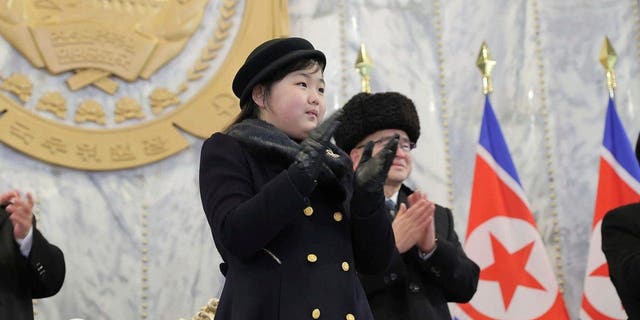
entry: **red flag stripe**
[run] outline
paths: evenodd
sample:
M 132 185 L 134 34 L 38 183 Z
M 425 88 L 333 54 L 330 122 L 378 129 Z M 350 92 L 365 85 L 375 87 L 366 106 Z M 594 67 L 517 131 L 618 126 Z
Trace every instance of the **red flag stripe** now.
M 569 316 L 563 301 L 562 296 L 559 291 L 557 297 L 552 307 L 544 314 L 536 319 L 555 319 L 553 320 L 562 319 L 569 319 Z M 495 320 L 492 318 L 488 317 L 483 314 L 479 312 L 469 303 L 459 304 L 458 305 L 470 319 L 477 320 Z M 601 318 L 601 320 L 615 320 L 615 319 L 606 318 Z M 598 318 L 593 318 L 599 320 Z
M 582 301 L 582 309 L 591 319 L 598 320 L 617 320 L 619 319 L 612 318 L 605 315 L 596 310 L 596 308 L 589 302 L 587 298 L 583 294 Z
M 480 225 L 490 219 L 496 216 L 503 216 L 520 219 L 524 220 L 535 226 L 535 222 L 529 208 L 520 199 L 496 174 L 485 160 L 481 157 L 477 155 L 473 187 L 472 190 L 471 205 L 467 230 L 467 236 Z M 492 215 L 484 214 L 489 211 Z
M 640 195 L 627 184 L 617 173 L 610 163 L 601 158 L 600 163 L 600 172 L 597 190 L 597 195 L 592 229 L 596 226 L 598 222 L 602 220 L 607 211 L 622 205 L 640 201 Z

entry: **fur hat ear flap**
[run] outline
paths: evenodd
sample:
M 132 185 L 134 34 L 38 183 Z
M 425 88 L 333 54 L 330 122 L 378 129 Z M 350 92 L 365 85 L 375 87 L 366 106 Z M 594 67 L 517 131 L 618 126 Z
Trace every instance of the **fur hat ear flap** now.
M 412 142 L 417 142 L 420 135 L 420 125 L 416 109 L 412 100 L 401 94 L 396 92 L 387 92 L 374 94 L 364 93 L 359 93 L 352 97 L 344 106 L 344 113 L 341 119 L 341 124 L 335 132 L 334 137 L 337 145 L 348 153 L 367 136 L 372 133 L 380 130 L 391 129 L 397 129 L 405 131 Z

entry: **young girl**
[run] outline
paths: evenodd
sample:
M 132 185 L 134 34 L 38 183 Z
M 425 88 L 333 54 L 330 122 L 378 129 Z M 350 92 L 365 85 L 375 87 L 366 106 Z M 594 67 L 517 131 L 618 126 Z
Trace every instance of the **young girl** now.
M 253 50 L 233 80 L 233 92 L 240 99 L 241 111 L 234 123 L 223 133 L 217 133 L 205 141 L 202 148 L 200 170 L 200 189 L 203 206 L 218 250 L 224 262 L 220 267 L 226 278 L 215 319 L 373 319 L 367 301 L 356 272 L 376 274 L 387 267 L 395 244 L 390 224 L 385 214 L 382 188 L 397 147 L 397 138 L 392 140 L 376 157 L 371 157 L 372 145 L 367 146 L 354 176 L 349 156 L 330 142 L 341 112 L 337 112 L 329 119 L 319 125 L 326 112 L 323 73 L 326 56 L 302 38 L 282 38 L 267 41 Z

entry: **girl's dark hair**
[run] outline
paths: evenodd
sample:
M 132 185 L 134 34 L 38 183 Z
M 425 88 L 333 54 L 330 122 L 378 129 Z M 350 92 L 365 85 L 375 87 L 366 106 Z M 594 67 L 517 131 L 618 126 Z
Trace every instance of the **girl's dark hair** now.
M 272 85 L 276 82 L 282 80 L 287 75 L 292 72 L 309 68 L 316 65 L 322 70 L 324 67 L 321 62 L 313 59 L 302 59 L 293 62 L 285 66 L 268 76 L 262 81 L 255 85 L 262 85 L 265 87 L 263 99 L 268 99 Z M 240 113 L 232 121 L 222 132 L 226 132 L 235 124 L 239 123 L 245 120 L 245 119 L 258 118 L 259 114 L 259 106 L 250 98 L 241 109 Z

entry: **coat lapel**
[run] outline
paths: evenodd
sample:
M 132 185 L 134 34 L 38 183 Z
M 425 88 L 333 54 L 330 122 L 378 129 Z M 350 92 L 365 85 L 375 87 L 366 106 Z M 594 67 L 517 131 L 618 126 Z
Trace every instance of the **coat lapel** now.
M 0 209 L 0 227 L 3 224 L 8 217 L 9 215 L 4 209 Z

